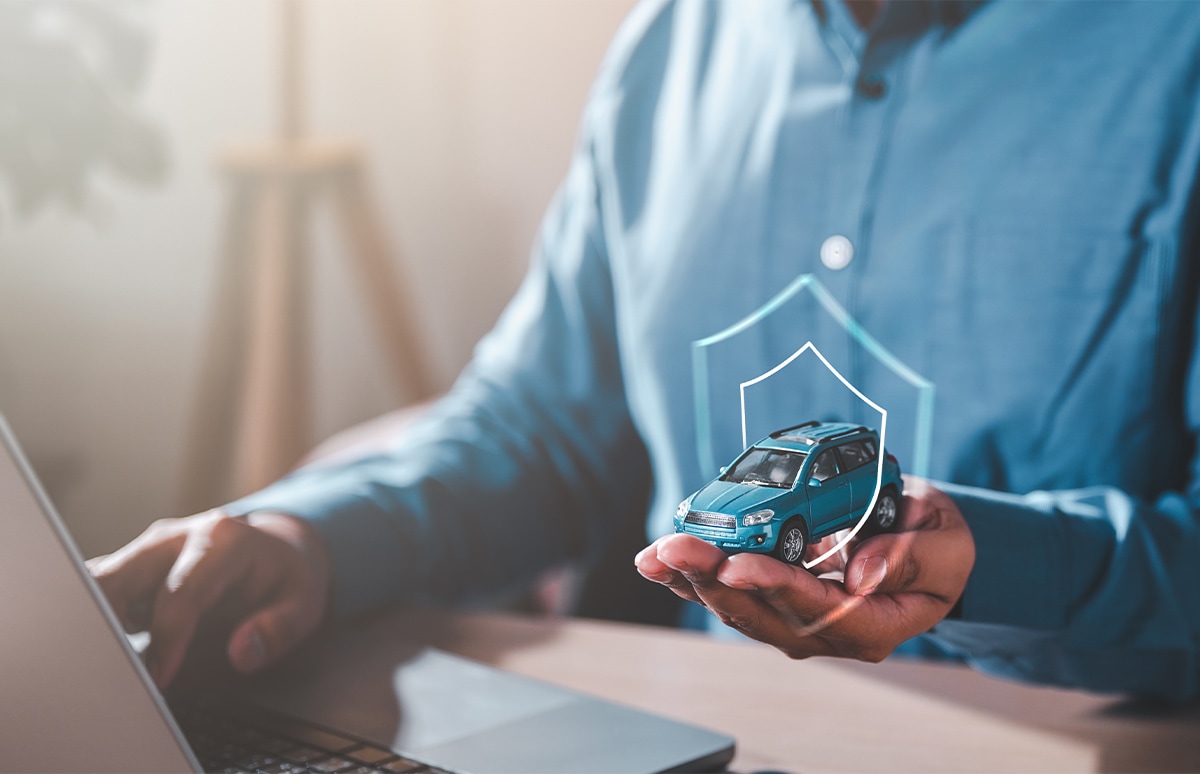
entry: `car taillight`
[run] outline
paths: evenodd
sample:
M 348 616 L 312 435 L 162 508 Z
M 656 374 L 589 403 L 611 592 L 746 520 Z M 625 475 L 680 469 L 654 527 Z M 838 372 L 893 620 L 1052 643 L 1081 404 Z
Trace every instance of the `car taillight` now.
M 898 465 L 898 461 L 896 457 L 890 453 L 886 453 L 886 459 L 893 464 Z

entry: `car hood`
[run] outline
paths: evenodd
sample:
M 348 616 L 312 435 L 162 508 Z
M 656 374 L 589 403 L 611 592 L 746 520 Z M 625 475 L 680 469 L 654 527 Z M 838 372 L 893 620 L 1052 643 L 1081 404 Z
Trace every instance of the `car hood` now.
M 690 506 L 691 510 L 712 512 L 733 515 L 741 515 L 760 508 L 770 507 L 771 503 L 789 493 L 790 490 L 766 486 L 760 486 L 716 480 L 711 482 L 693 495 Z

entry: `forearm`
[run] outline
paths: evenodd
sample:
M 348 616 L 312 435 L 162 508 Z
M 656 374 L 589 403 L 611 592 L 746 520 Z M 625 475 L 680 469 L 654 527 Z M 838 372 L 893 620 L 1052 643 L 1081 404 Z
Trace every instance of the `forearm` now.
M 334 611 L 344 614 L 394 600 L 459 603 L 500 596 L 534 579 L 544 568 L 602 549 L 611 513 L 641 505 L 624 501 L 631 481 L 647 475 L 639 440 L 618 406 L 608 413 L 591 406 L 595 424 L 560 427 L 521 408 L 515 396 L 494 395 L 489 388 L 474 383 L 460 386 L 431 416 L 414 426 L 395 450 L 336 465 L 302 470 L 263 491 L 230 505 L 232 512 L 267 509 L 293 514 L 309 522 L 328 548 L 333 567 Z M 586 452 L 569 451 L 571 437 L 582 433 L 594 446 Z M 617 450 L 610 464 L 599 458 L 600 449 Z
M 961 620 L 940 623 L 933 635 L 983 669 L 1000 674 L 1091 689 L 1185 699 L 1200 693 L 1197 671 L 1200 660 L 1200 595 L 1196 591 L 1195 570 L 1200 554 L 1200 532 L 1195 509 L 1180 495 L 1166 495 L 1153 505 L 1138 502 L 1118 490 L 1102 488 L 1063 492 L 1037 492 L 1021 497 L 946 485 L 970 526 L 977 546 L 976 564 L 963 596 Z
M 291 513 L 309 521 L 328 545 L 334 570 L 334 610 L 345 613 L 397 598 L 457 603 L 529 582 L 548 566 L 601 550 L 610 534 L 613 514 L 643 506 L 650 472 L 644 448 L 630 418 L 618 348 L 613 291 L 592 158 L 585 133 L 570 173 L 545 220 L 531 269 L 522 287 L 449 395 L 405 432 L 403 441 L 388 452 L 334 466 L 302 470 L 265 491 L 232 505 L 232 510 L 266 509 Z

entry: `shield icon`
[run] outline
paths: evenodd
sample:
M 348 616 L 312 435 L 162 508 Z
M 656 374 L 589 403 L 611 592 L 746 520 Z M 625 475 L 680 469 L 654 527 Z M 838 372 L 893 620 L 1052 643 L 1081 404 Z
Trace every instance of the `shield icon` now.
M 900 437 L 912 436 L 912 455 L 905 469 L 919 476 L 928 476 L 935 387 L 933 383 L 895 356 L 854 318 L 812 274 L 803 274 L 760 308 L 723 330 L 691 343 L 698 461 L 705 475 L 715 475 L 721 465 L 759 438 L 779 429 L 813 419 L 838 419 L 878 427 L 881 448 L 888 443 L 889 410 L 844 374 L 847 365 L 864 374 L 884 372 L 910 386 L 915 393 L 915 401 L 892 407 L 892 416 L 900 418 L 905 431 Z M 876 489 L 862 518 L 825 554 L 804 565 L 809 568 L 841 549 L 864 525 L 876 502 L 883 470 L 883 454 L 878 455 Z M 844 366 L 840 369 L 825 352 L 833 350 Z

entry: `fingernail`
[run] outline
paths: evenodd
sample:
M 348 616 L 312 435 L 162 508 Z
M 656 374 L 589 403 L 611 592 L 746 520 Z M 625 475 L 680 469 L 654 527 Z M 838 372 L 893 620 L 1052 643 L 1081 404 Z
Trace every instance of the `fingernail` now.
M 872 592 L 885 578 L 887 567 L 886 559 L 881 556 L 869 557 L 865 563 L 855 594 L 860 595 L 866 595 Z
M 758 586 L 751 580 L 738 573 L 737 569 L 732 561 L 728 561 L 719 568 L 716 575 L 716 580 L 726 587 L 738 590 L 753 592 L 759 592 Z
M 156 659 L 147 657 L 144 663 L 144 665 L 153 683 L 157 686 L 161 687 L 160 677 L 161 673 L 161 669 L 159 663 Z
M 246 636 L 241 655 L 241 668 L 245 671 L 255 671 L 264 666 L 267 660 L 266 647 L 259 632 L 256 627 Z
M 654 582 L 665 583 L 670 579 L 670 573 L 660 573 L 644 571 L 639 568 L 639 573 L 645 578 Z
M 673 568 L 691 582 L 698 578 L 698 574 L 695 568 L 690 563 L 684 562 L 677 562 Z

